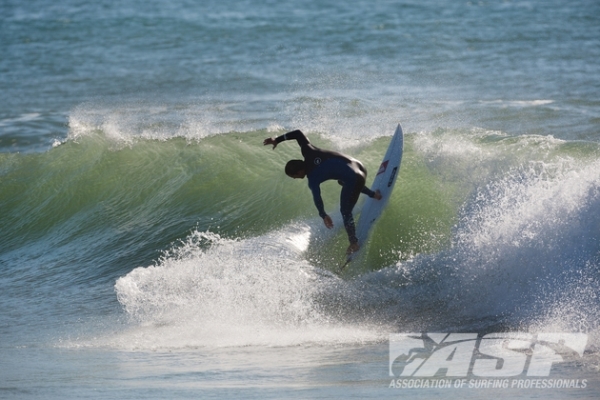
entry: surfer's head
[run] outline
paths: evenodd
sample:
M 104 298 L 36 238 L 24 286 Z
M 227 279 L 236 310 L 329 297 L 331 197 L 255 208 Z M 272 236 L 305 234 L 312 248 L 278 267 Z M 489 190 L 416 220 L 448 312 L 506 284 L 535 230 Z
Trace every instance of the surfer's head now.
M 286 165 L 285 169 L 285 173 L 290 177 L 295 179 L 297 178 L 302 179 L 306 176 L 305 169 L 304 161 L 302 160 L 290 160 Z

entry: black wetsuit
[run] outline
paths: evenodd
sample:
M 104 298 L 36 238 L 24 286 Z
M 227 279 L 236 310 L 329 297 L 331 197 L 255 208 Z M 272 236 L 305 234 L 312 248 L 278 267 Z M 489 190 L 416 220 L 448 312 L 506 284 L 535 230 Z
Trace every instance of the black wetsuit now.
M 309 187 L 312 192 L 314 203 L 323 219 L 326 215 L 319 185 L 326 180 L 337 180 L 342 187 L 340 199 L 340 209 L 350 243 L 358 243 L 352 211 L 361 192 L 373 197 L 375 193 L 365 186 L 367 171 L 361 162 L 338 152 L 322 150 L 312 145 L 303 133 L 299 129 L 275 138 L 277 143 L 293 139 L 297 141 L 304 157 L 305 171 Z

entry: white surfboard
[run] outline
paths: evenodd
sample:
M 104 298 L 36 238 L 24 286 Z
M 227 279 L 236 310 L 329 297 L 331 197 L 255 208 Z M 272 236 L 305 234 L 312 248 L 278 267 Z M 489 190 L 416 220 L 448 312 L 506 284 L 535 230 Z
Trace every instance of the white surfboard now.
M 356 230 L 356 235 L 359 241 L 360 246 L 360 250 L 348 256 L 346 264 L 342 268 L 349 262 L 354 259 L 365 248 L 370 232 L 386 206 L 393 190 L 399 172 L 403 150 L 403 131 L 399 124 L 392 138 L 389 146 L 370 189 L 374 191 L 379 190 L 382 196 L 382 200 L 376 200 L 372 198 L 367 198 L 360 215 Z

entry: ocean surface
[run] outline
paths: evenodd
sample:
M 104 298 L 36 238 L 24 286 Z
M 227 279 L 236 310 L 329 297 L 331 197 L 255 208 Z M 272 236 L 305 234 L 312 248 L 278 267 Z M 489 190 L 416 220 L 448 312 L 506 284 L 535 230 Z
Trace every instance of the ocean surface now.
M 501 398 L 600 399 L 600 4 L 597 0 L 411 1 L 293 1 L 1 0 L 0 16 L 0 399 L 298 398 Z M 585 351 L 553 356 L 552 370 L 543 379 L 575 383 L 562 387 L 432 387 L 395 388 L 405 370 L 391 355 L 395 334 L 477 334 L 482 347 L 484 335 L 509 332 L 521 334 L 576 333 L 585 335 Z M 336 182 L 322 185 L 325 206 L 337 227 L 325 230 L 305 182 L 287 178 L 282 169 L 287 160 L 301 156 L 295 142 L 280 144 L 275 151 L 262 145 L 263 139 L 301 128 L 315 145 L 347 153 L 366 164 L 371 182 L 398 122 L 405 131 L 405 154 L 395 190 L 361 257 L 338 276 L 347 241 L 339 213 L 339 187 Z M 539 343 L 520 352 L 527 363 L 508 378 L 528 381 Z M 452 355 L 441 362 L 435 379 L 451 378 Z M 510 359 L 499 357 L 492 378 L 506 373 Z M 480 379 L 473 365 L 464 379 Z M 476 364 L 492 358 L 474 355 Z

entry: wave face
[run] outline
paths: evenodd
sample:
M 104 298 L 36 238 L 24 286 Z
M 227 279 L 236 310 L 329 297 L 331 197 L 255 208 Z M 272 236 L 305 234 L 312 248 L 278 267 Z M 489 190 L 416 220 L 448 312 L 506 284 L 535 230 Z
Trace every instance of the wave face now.
M 0 252 L 5 269 L 2 306 L 10 310 L 11 329 L 41 323 L 18 314 L 22 306 L 70 321 L 86 316 L 126 314 L 125 330 L 87 344 L 142 348 L 356 342 L 382 340 L 389 331 L 399 329 L 482 330 L 500 327 L 595 331 L 598 318 L 598 218 L 600 171 L 597 144 L 534 136 L 511 137 L 494 131 L 446 129 L 408 133 L 398 185 L 380 222 L 375 227 L 363 258 L 352 264 L 341 277 L 335 274 L 347 245 L 338 208 L 339 186 L 334 183 L 323 185 L 326 208 L 334 217 L 336 229 L 327 231 L 318 217 L 305 182 L 288 179 L 281 170 L 287 159 L 299 156 L 295 143 L 280 145 L 275 152 L 262 146 L 262 138 L 283 133 L 281 127 L 241 132 L 232 131 L 209 134 L 188 127 L 174 135 L 153 122 L 75 113 L 70 121 L 70 136 L 45 153 L 0 154 L 2 179 Z M 321 147 L 341 150 L 363 161 L 373 176 L 391 136 L 375 136 L 349 142 L 344 136 L 308 131 L 311 140 Z

